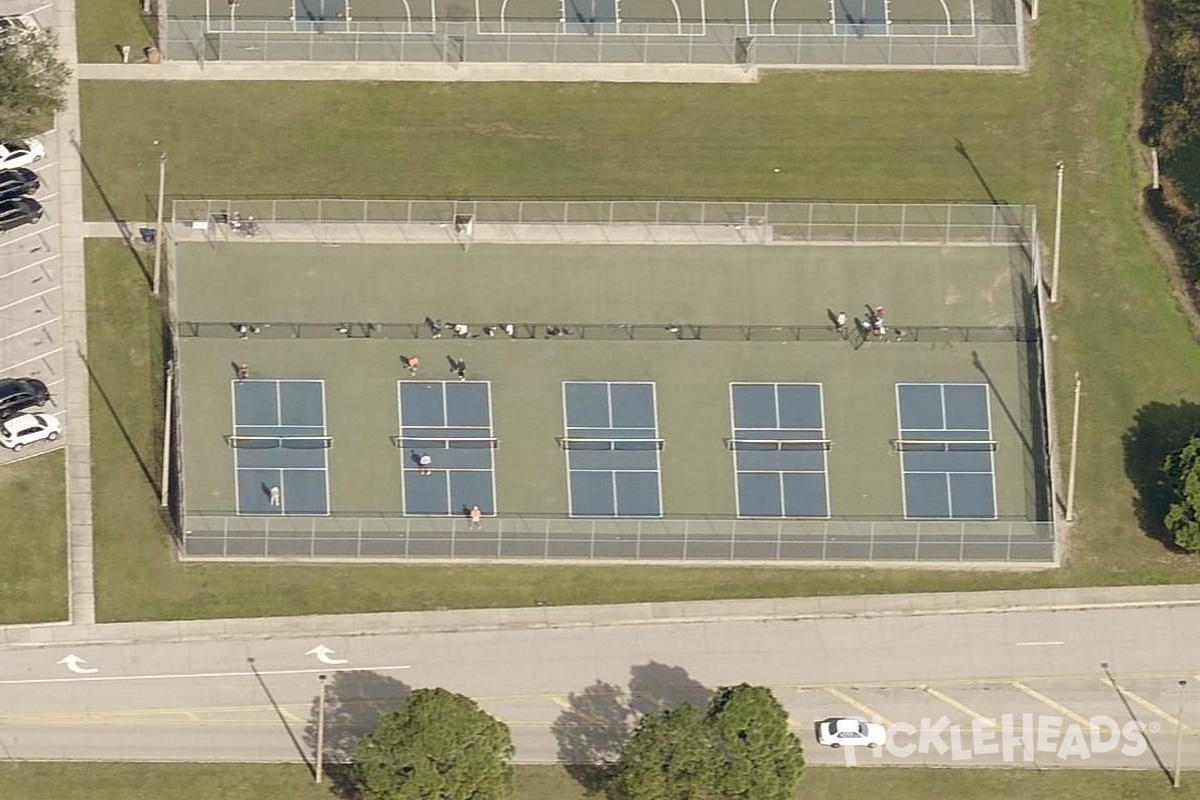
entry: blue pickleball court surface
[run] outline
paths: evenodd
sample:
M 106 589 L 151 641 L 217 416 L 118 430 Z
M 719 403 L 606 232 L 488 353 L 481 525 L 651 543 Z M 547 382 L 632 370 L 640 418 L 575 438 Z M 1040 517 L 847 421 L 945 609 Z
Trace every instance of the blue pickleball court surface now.
M 905 517 L 912 519 L 994 519 L 996 514 L 995 470 L 988 388 L 986 384 L 931 384 L 896 384 L 897 398 Z
M 839 35 L 860 37 L 865 36 L 885 36 L 889 35 L 890 11 L 889 0 L 832 0 L 831 6 L 834 14 L 834 31 Z
M 401 454 L 401 468 L 404 514 L 420 516 L 466 515 L 472 505 L 479 505 L 485 515 L 494 515 L 496 506 L 495 492 L 494 449 L 498 443 L 493 434 L 490 389 L 488 382 L 439 382 L 399 381 L 398 385 L 399 435 L 394 441 Z M 421 455 L 427 455 L 431 462 L 425 475 L 420 467 Z
M 563 382 L 565 437 L 560 441 L 566 453 L 571 517 L 657 517 L 662 515 L 660 462 L 661 441 L 658 436 L 655 385 L 651 382 Z
M 327 449 L 330 443 L 326 430 L 323 380 L 236 380 L 232 382 L 233 434 L 229 441 L 235 450 L 235 481 L 238 515 L 328 515 L 329 505 Z
M 619 33 L 618 0 L 562 0 L 562 15 L 566 32 L 593 35 L 601 33 Z
M 828 444 L 824 424 L 822 389 L 820 384 L 736 383 L 729 385 L 733 435 L 729 442 L 734 458 L 738 516 L 766 518 L 794 517 L 821 518 L 829 516 L 828 472 L 826 455 Z

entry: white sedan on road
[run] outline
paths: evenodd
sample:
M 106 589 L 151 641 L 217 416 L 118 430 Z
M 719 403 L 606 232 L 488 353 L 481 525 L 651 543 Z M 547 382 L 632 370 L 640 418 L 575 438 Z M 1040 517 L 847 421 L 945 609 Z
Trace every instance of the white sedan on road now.
M 887 738 L 886 728 L 882 724 L 871 722 L 859 717 L 831 718 L 818 723 L 818 740 L 819 744 L 835 748 L 861 746 L 873 748 L 885 745 Z
M 9 419 L 0 425 L 0 445 L 19 453 L 26 445 L 42 441 L 54 441 L 59 437 L 62 425 L 56 416 L 45 414 L 25 414 Z
M 22 141 L 12 142 L 0 142 L 0 169 L 14 169 L 28 166 L 42 159 L 46 153 L 45 147 L 38 139 L 27 139 Z

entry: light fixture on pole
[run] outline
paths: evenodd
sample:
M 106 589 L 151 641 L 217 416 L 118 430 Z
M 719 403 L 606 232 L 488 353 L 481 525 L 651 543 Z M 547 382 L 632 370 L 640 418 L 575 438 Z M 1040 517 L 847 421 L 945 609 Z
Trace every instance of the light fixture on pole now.
M 1176 747 L 1173 780 L 1173 787 L 1177 789 L 1180 787 L 1181 779 L 1182 746 L 1183 716 L 1184 692 L 1187 685 L 1187 681 L 1182 679 L 1178 681 L 1179 691 L 1179 700 L 1176 727 Z
M 318 715 L 317 740 L 315 758 L 315 781 L 318 785 L 323 781 L 323 763 L 326 693 L 327 674 L 318 675 L 320 686 L 318 705 Z
M 1055 230 L 1054 234 L 1052 268 L 1052 278 L 1050 292 L 1050 303 L 1057 303 L 1058 299 L 1059 271 L 1062 216 L 1064 178 L 1065 166 L 1063 161 L 1059 160 L 1056 164 L 1056 171 L 1057 177 Z
M 159 172 L 157 216 L 155 231 L 155 252 L 152 291 L 155 296 L 159 296 L 161 276 L 161 266 L 163 247 L 163 237 L 164 202 L 165 188 L 167 153 L 164 149 L 160 154 L 159 163 Z M 156 139 L 155 144 L 159 144 Z

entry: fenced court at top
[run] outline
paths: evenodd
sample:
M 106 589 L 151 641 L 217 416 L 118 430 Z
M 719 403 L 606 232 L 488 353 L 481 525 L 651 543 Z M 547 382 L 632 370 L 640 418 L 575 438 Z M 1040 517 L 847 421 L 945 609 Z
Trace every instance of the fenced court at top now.
M 240 0 L 171 0 L 161 6 L 166 17 L 165 53 L 168 59 L 403 61 L 422 63 L 704 64 L 738 66 L 943 66 L 953 68 L 1023 68 L 1025 61 L 1020 0 L 638 0 Z
M 194 557 L 488 558 L 775 561 L 860 559 L 1045 561 L 1054 558 L 1036 268 L 1030 260 L 1032 236 L 971 236 L 961 242 L 820 244 L 800 239 L 724 240 L 724 244 L 531 244 L 532 232 L 563 223 L 528 223 L 505 232 L 480 218 L 471 243 L 447 238 L 446 224 L 424 223 L 425 243 L 323 243 L 276 218 L 260 221 L 260 236 L 228 239 L 177 215 L 171 242 L 179 448 L 178 518 L 187 555 Z M 942 206 L 905 215 L 947 221 L 956 213 Z M 627 240 L 636 223 L 607 223 L 607 236 Z M 1029 219 L 1022 209 L 998 209 L 996 219 Z M 321 441 L 321 447 L 289 447 L 288 436 Z M 781 222 L 788 212 L 769 205 L 764 216 Z M 484 513 L 477 525 L 467 517 L 474 504 Z M 403 366 L 419 357 L 416 375 Z M 382 236 L 394 223 L 375 222 Z

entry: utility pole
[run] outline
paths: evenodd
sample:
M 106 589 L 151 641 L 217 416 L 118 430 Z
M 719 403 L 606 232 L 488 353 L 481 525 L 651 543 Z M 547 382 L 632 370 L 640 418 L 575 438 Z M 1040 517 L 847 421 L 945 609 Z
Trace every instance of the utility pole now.
M 155 231 L 155 252 L 152 291 L 155 296 L 159 296 L 161 277 L 161 266 L 163 247 L 163 227 L 167 153 L 163 150 L 160 154 L 159 163 L 159 174 L 157 216 Z
M 318 717 L 317 740 L 315 758 L 315 783 L 320 784 L 323 780 L 323 761 L 326 699 L 326 688 L 327 674 L 319 674 L 320 690 L 318 706 Z
M 1077 370 L 1074 379 L 1074 407 L 1068 483 L 1066 507 L 1066 520 L 1069 522 L 1074 520 L 1074 502 L 1077 459 L 1077 451 L 1079 432 L 1081 389 L 1081 380 Z
M 1055 227 L 1053 247 L 1052 272 L 1052 278 L 1050 294 L 1050 303 L 1057 303 L 1058 297 L 1060 251 L 1062 216 L 1064 176 L 1065 166 L 1063 161 L 1059 160 L 1056 164 L 1057 182 L 1057 193 Z
M 1182 733 L 1184 725 L 1183 720 L 1184 694 L 1187 685 L 1187 681 L 1182 679 L 1178 681 L 1179 689 L 1179 700 L 1176 730 L 1176 747 L 1173 780 L 1173 787 L 1176 789 L 1180 788 L 1181 781 L 1182 753 Z

